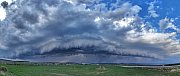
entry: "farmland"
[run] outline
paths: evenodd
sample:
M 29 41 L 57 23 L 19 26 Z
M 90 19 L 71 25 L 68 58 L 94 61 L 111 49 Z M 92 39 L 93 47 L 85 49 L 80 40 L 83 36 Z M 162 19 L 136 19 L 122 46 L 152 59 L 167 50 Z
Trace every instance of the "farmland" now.
M 0 74 L 0 76 L 180 76 L 180 71 L 178 66 L 168 67 L 162 68 L 164 67 L 152 67 L 154 68 L 148 67 L 124 67 L 121 65 L 114 65 L 104 64 L 100 65 L 90 64 L 86 65 L 74 64 L 67 64 L 49 65 L 43 65 L 25 64 L 0 64 L 1 67 L 6 67 L 7 69 L 7 71 L 5 72 L 1 71 Z

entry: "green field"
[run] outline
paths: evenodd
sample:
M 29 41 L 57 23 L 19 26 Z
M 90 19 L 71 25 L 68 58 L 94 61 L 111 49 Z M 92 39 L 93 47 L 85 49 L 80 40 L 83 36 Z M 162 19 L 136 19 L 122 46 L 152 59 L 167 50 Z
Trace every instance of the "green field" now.
M 75 64 L 67 65 L 48 65 L 50 66 L 44 65 L 39 66 L 37 65 L 25 65 L 27 64 L 13 65 L 1 64 L 0 66 L 6 67 L 9 70 L 6 72 L 0 72 L 0 76 L 180 76 L 180 72 L 178 68 L 174 69 L 161 69 L 155 68 L 157 69 L 141 68 L 125 68 L 119 65 L 79 65 Z

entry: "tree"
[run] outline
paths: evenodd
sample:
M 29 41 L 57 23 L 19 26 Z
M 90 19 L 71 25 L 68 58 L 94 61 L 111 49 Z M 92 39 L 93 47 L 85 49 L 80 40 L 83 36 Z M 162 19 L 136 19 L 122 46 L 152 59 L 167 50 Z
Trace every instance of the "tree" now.
M 4 1 L 1 3 L 1 5 L 3 8 L 7 8 L 8 6 L 8 2 Z

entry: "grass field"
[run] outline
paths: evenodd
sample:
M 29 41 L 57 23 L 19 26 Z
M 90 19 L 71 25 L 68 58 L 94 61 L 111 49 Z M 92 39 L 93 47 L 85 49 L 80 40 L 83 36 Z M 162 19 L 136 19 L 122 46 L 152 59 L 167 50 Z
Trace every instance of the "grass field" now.
M 0 76 L 180 76 L 180 72 L 178 68 L 174 69 L 165 69 L 167 68 L 162 69 L 154 68 L 155 69 L 143 68 L 126 68 L 119 65 L 79 65 L 75 64 L 67 65 L 48 65 L 50 66 L 44 65 L 39 66 L 35 65 L 28 65 L 24 64 L 20 65 L 10 65 L 0 64 L 0 66 L 6 67 L 8 70 L 8 71 L 4 73 L 5 72 L 0 72 Z

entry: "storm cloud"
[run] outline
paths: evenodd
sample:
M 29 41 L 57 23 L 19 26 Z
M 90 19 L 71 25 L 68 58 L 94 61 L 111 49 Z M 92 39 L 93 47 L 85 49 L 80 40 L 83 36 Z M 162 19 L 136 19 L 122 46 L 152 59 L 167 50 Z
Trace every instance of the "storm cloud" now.
M 143 9 L 139 6 L 133 4 L 129 2 L 119 1 L 113 2 L 111 7 L 107 7 L 107 4 L 102 2 L 101 0 L 46 0 L 16 0 L 14 5 L 10 6 L 6 11 L 7 15 L 5 19 L 0 23 L 0 58 L 21 58 L 21 56 L 32 56 L 50 54 L 52 56 L 58 53 L 63 54 L 60 58 L 67 58 L 63 60 L 72 61 L 77 60 L 66 57 L 68 56 L 79 59 L 79 55 L 86 55 L 90 58 L 86 58 L 82 61 L 93 62 L 93 55 L 97 55 L 96 57 L 104 55 L 109 55 L 110 58 L 107 57 L 107 61 L 114 62 L 118 61 L 119 56 L 127 56 L 138 57 L 146 59 L 146 58 L 155 59 L 163 59 L 169 56 L 174 55 L 179 52 L 180 46 L 178 42 L 175 38 L 176 33 L 165 33 L 157 32 L 156 29 L 150 27 L 142 20 L 144 19 L 139 16 L 139 12 Z M 105 61 L 105 58 L 101 62 Z M 159 23 L 162 24 L 162 21 Z

